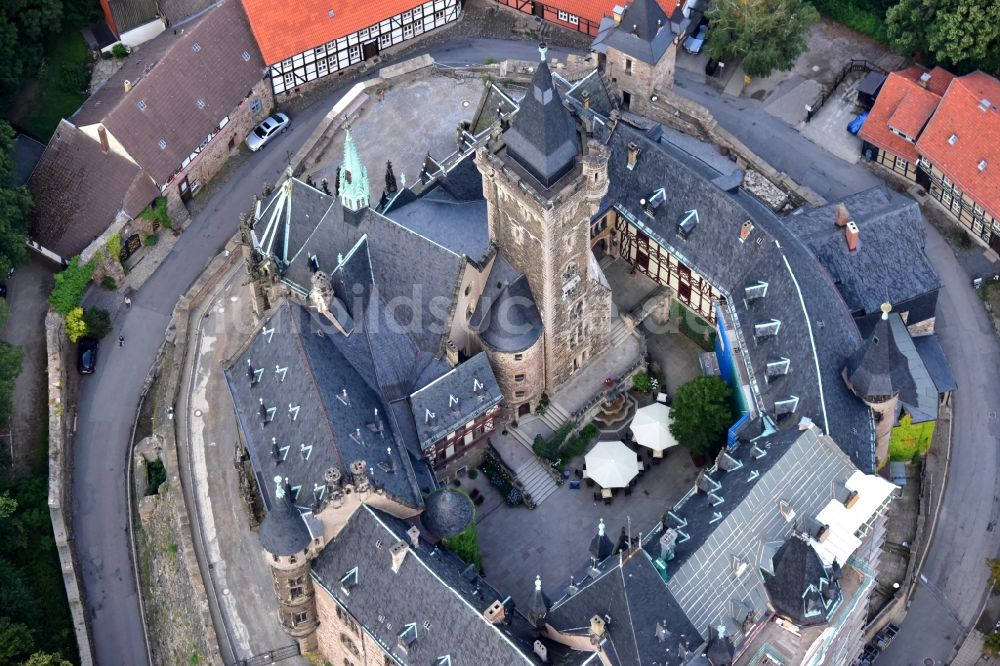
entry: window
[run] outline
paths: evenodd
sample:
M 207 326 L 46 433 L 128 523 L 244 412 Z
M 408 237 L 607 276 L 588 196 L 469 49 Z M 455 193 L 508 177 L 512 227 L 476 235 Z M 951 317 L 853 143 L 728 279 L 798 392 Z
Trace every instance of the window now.
M 440 21 L 444 20 L 445 16 L 445 14 L 444 10 L 439 10 L 435 12 L 434 17 L 436 21 Z
M 351 61 L 358 60 L 361 56 L 361 45 L 353 45 L 349 47 L 349 57 Z
M 403 39 L 409 39 L 413 37 L 414 27 L 412 23 L 408 23 L 403 26 Z
M 308 611 L 303 611 L 295 614 L 294 613 L 292 621 L 294 627 L 305 622 L 309 620 L 309 615 Z
M 519 361 L 523 360 L 523 355 L 522 353 L 518 353 L 514 355 L 514 359 L 515 361 Z
M 515 392 L 515 397 L 517 398 L 521 398 L 525 396 L 526 392 L 522 390 Z
M 347 658 L 345 657 L 343 661 L 343 666 L 354 666 L 352 662 Z
M 412 19 L 413 13 L 412 11 L 407 11 L 402 13 L 402 20 L 407 21 Z
M 262 104 L 260 98 L 254 98 L 251 102 L 251 107 L 250 105 L 252 115 L 256 115 L 260 113 L 262 109 Z
M 519 374 L 514 377 L 515 382 L 523 382 L 525 378 L 525 374 Z
M 317 61 L 317 72 L 318 76 L 325 76 L 328 72 L 328 60 L 324 58 Z
M 569 17 L 568 13 L 566 11 L 560 10 L 558 12 L 558 19 L 564 21 L 568 21 Z
M 251 54 L 247 51 L 242 52 L 242 57 L 245 62 L 249 62 L 251 58 Z
M 340 641 L 348 651 L 352 653 L 355 657 L 359 656 L 359 650 L 357 646 L 353 640 L 344 633 L 340 633 Z
M 573 25 L 579 25 L 579 17 L 578 17 L 574 15 L 569 15 L 569 23 Z
M 625 63 L 625 72 L 627 75 L 631 75 L 632 69 L 632 63 L 631 59 L 626 58 Z
M 387 48 L 392 45 L 392 37 L 390 33 L 385 33 L 380 36 L 379 39 L 380 48 Z
M 286 89 L 290 88 L 294 86 L 294 74 L 290 72 L 283 75 L 283 79 Z
M 145 110 L 147 107 L 146 101 L 144 99 L 140 99 L 137 103 L 137 108 L 140 110 Z
M 304 595 L 304 584 L 303 577 L 299 577 L 289 581 L 291 599 L 296 599 Z
M 364 28 L 358 31 L 359 40 L 360 39 L 367 39 L 369 35 L 370 29 L 368 28 Z
M 289 563 L 290 563 L 294 564 L 297 561 L 295 556 L 293 555 L 289 557 Z
M 314 55 L 318 57 L 321 56 L 325 55 L 326 49 L 325 43 L 324 45 L 317 46 L 314 50 Z

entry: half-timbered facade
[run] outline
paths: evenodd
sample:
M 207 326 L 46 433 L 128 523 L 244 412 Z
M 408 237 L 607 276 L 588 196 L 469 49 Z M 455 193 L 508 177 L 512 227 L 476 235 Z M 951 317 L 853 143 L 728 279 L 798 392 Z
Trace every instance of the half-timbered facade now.
M 590 36 L 597 36 L 602 16 L 610 12 L 611 6 L 615 3 L 609 3 L 606 11 L 596 11 L 587 3 L 582 3 L 564 0 L 554 3 L 548 3 L 535 0 L 497 0 L 498 4 L 551 22 L 562 27 L 584 33 Z
M 274 94 L 294 93 L 299 87 L 377 57 L 385 50 L 398 45 L 455 21 L 461 16 L 462 0 L 431 0 L 421 3 L 414 1 L 401 11 L 389 16 L 378 15 L 379 5 L 373 5 L 370 24 L 346 34 L 329 34 L 326 41 L 313 44 L 304 50 L 291 54 L 279 44 L 269 49 L 264 44 L 271 37 L 264 37 L 255 19 L 254 3 L 246 3 L 249 15 L 267 64 Z M 267 21 L 266 16 L 260 15 L 257 21 Z M 332 19 L 335 10 L 329 10 Z
M 500 405 L 493 405 L 483 415 L 461 425 L 433 444 L 425 452 L 436 473 L 442 472 L 450 461 L 462 458 L 479 444 L 485 441 L 495 428 L 497 419 L 500 415 Z M 478 461 L 469 465 L 474 467 Z

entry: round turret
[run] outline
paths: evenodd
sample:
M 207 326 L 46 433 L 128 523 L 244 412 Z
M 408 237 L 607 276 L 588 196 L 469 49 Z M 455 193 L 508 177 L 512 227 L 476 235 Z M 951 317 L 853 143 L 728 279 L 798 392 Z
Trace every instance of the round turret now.
M 262 522 L 258 535 L 262 547 L 270 554 L 276 556 L 289 556 L 305 550 L 312 540 L 310 533 L 298 510 L 292 501 L 290 489 L 280 476 L 274 478 L 276 485 L 273 506 Z

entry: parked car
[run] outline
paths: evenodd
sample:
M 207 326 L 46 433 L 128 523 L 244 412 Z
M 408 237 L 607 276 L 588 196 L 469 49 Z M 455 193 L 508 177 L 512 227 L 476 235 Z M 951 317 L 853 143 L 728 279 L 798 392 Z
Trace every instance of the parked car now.
M 246 145 L 252 152 L 256 152 L 263 147 L 277 135 L 285 132 L 290 124 L 290 119 L 286 114 L 279 112 L 267 118 L 258 125 L 246 138 Z
M 847 126 L 847 131 L 853 135 L 857 135 L 869 115 L 868 112 L 863 112 L 856 116 Z
M 99 343 L 97 339 L 85 337 L 79 340 L 77 356 L 78 370 L 80 374 L 92 374 L 95 370 Z
M 708 25 L 703 23 L 698 27 L 696 32 L 688 36 L 683 43 L 683 48 L 688 52 L 692 54 L 698 54 L 702 49 L 707 36 Z
M 0 283 L 0 298 L 2 298 L 6 299 L 7 295 L 7 287 L 5 283 Z

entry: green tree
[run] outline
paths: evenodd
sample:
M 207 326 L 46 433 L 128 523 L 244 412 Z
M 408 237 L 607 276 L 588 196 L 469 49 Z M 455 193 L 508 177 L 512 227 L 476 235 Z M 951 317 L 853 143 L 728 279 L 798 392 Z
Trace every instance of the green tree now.
M 21 348 L 0 341 L 0 429 L 6 429 L 9 425 L 12 414 L 12 398 L 15 380 L 20 373 L 23 356 Z
M 65 317 L 66 331 L 70 341 L 75 343 L 87 334 L 87 325 L 84 319 L 84 312 L 82 307 L 76 307 L 69 312 Z
M 7 664 L 12 664 L 31 652 L 34 647 L 34 638 L 29 628 L 23 624 L 11 622 L 9 618 L 0 616 L 0 663 Z
M 733 421 L 732 409 L 730 405 L 731 389 L 725 381 L 716 376 L 700 376 L 681 386 L 678 390 L 671 407 L 671 416 L 670 431 L 680 444 L 697 454 L 711 454 L 723 444 L 725 434 Z
M 52 654 L 50 653 L 36 652 L 24 663 L 24 666 L 72 666 L 72 662 L 66 660 L 58 653 Z
M 94 271 L 94 266 L 92 262 L 80 265 L 78 257 L 73 257 L 67 267 L 61 272 L 54 275 L 54 286 L 49 297 L 49 303 L 55 311 L 64 317 L 80 305 L 81 300 Z
M 28 223 L 28 216 L 31 205 L 31 198 L 25 187 L 14 187 L 14 174 L 11 153 L 14 141 L 15 133 L 8 123 L 0 121 L 0 276 L 6 276 L 10 269 L 27 261 L 26 234 Z M 3 39 L 3 24 L 0 20 L 0 43 Z M 0 68 L 2 68 L 3 56 L 0 54 Z
M 984 638 L 983 647 L 983 651 L 988 654 L 994 656 L 1000 655 L 1000 629 L 987 634 Z
M 939 65 L 962 73 L 982 69 L 994 75 L 1000 73 L 1000 6 L 995 0 L 901 0 L 886 11 L 887 34 L 893 47 L 930 65 Z
M 84 314 L 84 322 L 86 326 L 87 335 L 99 339 L 104 337 L 111 331 L 111 319 L 108 311 L 101 308 L 88 308 Z
M 707 52 L 711 58 L 721 61 L 740 59 L 746 74 L 752 77 L 764 77 L 776 70 L 789 70 L 797 59 L 806 49 L 806 36 L 811 25 L 818 20 L 819 14 L 812 5 L 801 0 L 716 0 L 715 7 L 707 13 L 710 27 L 708 35 Z

